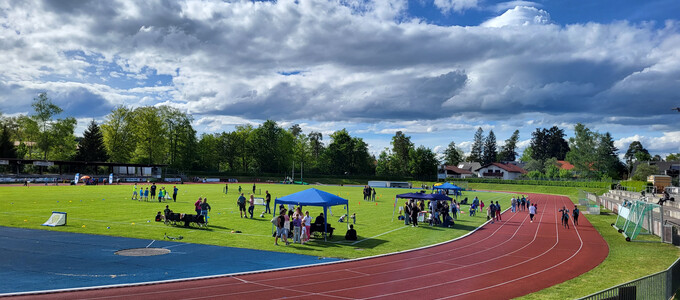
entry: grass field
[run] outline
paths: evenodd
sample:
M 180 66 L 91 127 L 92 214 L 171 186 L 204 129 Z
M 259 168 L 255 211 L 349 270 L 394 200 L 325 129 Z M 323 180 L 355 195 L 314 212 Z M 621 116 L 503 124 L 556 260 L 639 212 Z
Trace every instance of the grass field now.
M 142 202 L 131 200 L 133 185 L 91 186 L 0 186 L 0 226 L 7 226 L 150 239 L 163 239 L 165 234 L 169 236 L 184 236 L 182 242 L 197 243 L 287 252 L 327 257 L 354 258 L 387 253 L 420 247 L 446 241 L 464 235 L 487 220 L 482 213 L 475 217 L 460 216 L 454 228 L 447 228 L 424 226 L 414 228 L 392 219 L 395 195 L 413 190 L 377 188 L 377 202 L 363 202 L 362 187 L 319 186 L 315 187 L 348 199 L 350 212 L 358 214 L 356 228 L 360 241 L 354 244 L 344 241 L 347 224 L 336 222 L 345 211 L 342 206 L 333 207 L 333 214 L 328 221 L 337 230 L 329 241 L 315 240 L 305 245 L 275 246 L 272 235 L 271 215 L 259 216 L 264 206 L 256 206 L 255 219 L 241 219 L 236 204 L 238 184 L 230 184 L 229 194 L 223 194 L 224 184 L 179 184 L 178 202 L 160 203 L 156 201 Z M 196 227 L 168 226 L 154 221 L 154 216 L 168 205 L 174 212 L 195 213 L 193 204 L 200 197 L 207 197 L 212 209 L 209 215 L 210 226 L 205 230 Z M 260 184 L 256 187 L 263 193 L 269 189 L 273 199 L 312 187 L 307 186 L 270 184 Z M 506 194 L 480 192 L 466 194 L 471 200 L 475 195 L 486 203 L 499 200 L 503 208 L 508 208 L 510 195 Z M 52 211 L 68 212 L 68 225 L 54 228 L 40 225 L 49 218 Z M 313 218 L 323 211 L 317 207 L 306 207 Z M 241 184 L 245 192 L 252 189 L 252 184 Z M 159 185 L 167 188 L 172 191 L 172 185 Z M 462 206 L 463 211 L 467 211 L 468 206 Z

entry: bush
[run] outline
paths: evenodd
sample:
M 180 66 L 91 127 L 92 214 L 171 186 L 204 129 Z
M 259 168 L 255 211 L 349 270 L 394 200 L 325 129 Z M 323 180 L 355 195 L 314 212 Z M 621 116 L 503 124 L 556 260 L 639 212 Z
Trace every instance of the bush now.
M 564 181 L 542 180 L 505 180 L 501 179 L 481 178 L 466 178 L 464 181 L 471 183 L 486 183 L 503 184 L 526 185 L 556 186 L 568 187 L 589 188 L 598 188 L 611 189 L 612 181 Z

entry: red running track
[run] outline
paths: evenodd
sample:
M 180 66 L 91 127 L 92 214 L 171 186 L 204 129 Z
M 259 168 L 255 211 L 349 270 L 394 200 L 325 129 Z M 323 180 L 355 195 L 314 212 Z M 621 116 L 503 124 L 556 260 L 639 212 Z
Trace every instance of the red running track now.
M 570 218 L 570 229 L 562 228 L 558 211 L 563 206 L 573 210 L 573 203 L 565 196 L 531 195 L 532 203 L 538 203 L 538 211 L 532 224 L 526 211 L 514 213 L 508 211 L 502 215 L 503 221 L 486 225 L 467 237 L 447 243 L 423 249 L 378 257 L 324 265 L 278 271 L 167 283 L 25 296 L 34 299 L 258 299 L 277 299 L 281 298 L 314 299 L 489 299 L 513 298 L 543 289 L 575 277 L 590 270 L 602 262 L 608 254 L 608 245 L 584 216 L 579 219 L 580 226 L 575 226 Z

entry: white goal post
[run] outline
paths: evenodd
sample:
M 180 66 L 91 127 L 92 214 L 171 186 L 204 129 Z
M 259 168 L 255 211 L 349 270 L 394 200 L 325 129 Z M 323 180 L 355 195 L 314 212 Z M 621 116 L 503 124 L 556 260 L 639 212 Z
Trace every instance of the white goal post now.
M 58 226 L 62 226 L 66 225 L 67 217 L 67 213 L 65 212 L 54 212 L 53 210 L 52 214 L 48 220 L 43 224 L 41 225 L 45 226 L 49 226 L 53 227 Z

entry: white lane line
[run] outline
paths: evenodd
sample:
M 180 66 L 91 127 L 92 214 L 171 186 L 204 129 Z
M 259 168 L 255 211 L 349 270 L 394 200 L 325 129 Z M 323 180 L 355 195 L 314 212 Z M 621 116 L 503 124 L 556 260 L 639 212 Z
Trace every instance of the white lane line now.
M 155 241 L 156 240 L 152 240 L 151 243 L 150 243 L 144 248 L 149 248 Z

